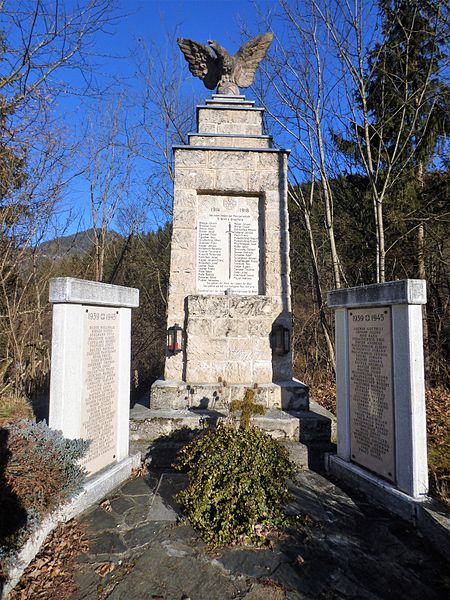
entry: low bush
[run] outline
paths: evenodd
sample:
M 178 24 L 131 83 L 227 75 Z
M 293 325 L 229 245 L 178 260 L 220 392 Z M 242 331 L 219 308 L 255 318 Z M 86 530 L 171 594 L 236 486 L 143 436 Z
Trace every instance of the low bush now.
M 289 496 L 286 483 L 293 473 L 293 467 L 283 446 L 258 428 L 221 426 L 213 430 L 208 430 L 179 451 L 176 467 L 180 470 L 187 469 L 189 481 L 187 489 L 180 492 L 177 497 L 190 522 L 199 532 L 205 542 L 212 545 L 219 545 L 241 542 L 250 542 L 257 545 L 264 544 L 264 534 L 268 529 L 282 525 L 285 521 L 284 508 Z
M 81 440 L 69 440 L 64 438 L 60 432 L 52 430 L 43 422 L 37 424 L 27 420 L 20 420 L 0 429 L 0 505 L 2 509 L 0 515 L 0 554 L 4 555 L 17 549 L 43 518 L 81 488 L 86 473 L 78 462 L 87 450 L 89 442 Z

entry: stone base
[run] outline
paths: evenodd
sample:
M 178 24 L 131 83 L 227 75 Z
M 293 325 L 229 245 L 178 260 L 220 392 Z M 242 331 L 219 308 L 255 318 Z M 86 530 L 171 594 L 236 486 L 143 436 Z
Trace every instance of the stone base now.
M 417 511 L 420 504 L 429 500 L 428 496 L 424 495 L 418 498 L 414 498 L 399 490 L 386 480 L 382 479 L 353 463 L 344 460 L 334 455 L 330 455 L 328 459 L 327 470 L 337 478 L 371 498 L 371 501 L 376 503 L 393 513 L 398 515 L 404 519 L 415 523 L 417 520 Z
M 246 391 L 251 385 L 235 384 L 224 385 L 220 383 L 212 384 L 189 384 L 185 382 L 158 380 L 152 386 L 150 394 L 150 409 L 155 410 L 184 410 L 195 409 L 228 411 L 231 403 L 235 399 L 242 400 Z M 255 396 L 255 402 L 264 406 L 269 410 L 278 409 L 289 411 L 307 410 L 309 406 L 309 390 L 307 386 L 296 379 L 258 385 Z

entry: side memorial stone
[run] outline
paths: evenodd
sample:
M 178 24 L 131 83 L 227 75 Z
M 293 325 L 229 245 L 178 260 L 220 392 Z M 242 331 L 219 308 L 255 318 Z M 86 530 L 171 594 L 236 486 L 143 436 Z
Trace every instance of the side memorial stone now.
M 336 310 L 336 381 L 338 444 L 337 457 L 330 457 L 330 469 L 339 472 L 346 469 L 358 474 L 366 472 L 366 477 L 388 489 L 389 485 L 415 499 L 425 498 L 428 490 L 422 324 L 422 304 L 426 303 L 426 285 L 424 280 L 404 280 L 353 288 L 330 291 L 328 295 L 328 306 Z
M 101 283 L 70 278 L 56 278 L 50 281 L 50 302 L 54 304 L 53 315 L 53 325 L 49 424 L 53 429 L 62 430 L 64 437 L 90 439 L 91 444 L 83 465 L 91 475 L 108 466 L 121 461 L 128 456 L 131 329 L 131 308 L 139 305 L 139 290 Z

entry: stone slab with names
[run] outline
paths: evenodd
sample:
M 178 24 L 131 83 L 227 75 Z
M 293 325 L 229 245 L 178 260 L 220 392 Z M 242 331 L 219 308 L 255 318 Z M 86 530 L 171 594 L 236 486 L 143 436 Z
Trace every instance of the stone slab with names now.
M 223 294 L 228 290 L 240 295 L 257 295 L 259 291 L 260 269 L 260 252 L 259 197 L 250 198 L 227 196 L 204 196 L 199 203 L 197 237 L 197 293 L 202 294 Z
M 118 352 L 119 330 L 119 312 L 116 308 L 88 306 L 83 305 L 83 349 L 82 353 L 83 369 L 82 374 L 81 421 L 80 438 L 92 440 L 87 454 L 82 462 L 89 472 L 94 472 L 113 462 L 116 457 L 117 421 L 118 399 L 118 377 L 119 361 Z
M 393 402 L 391 324 L 390 308 L 386 307 L 355 309 L 349 311 L 348 325 L 349 329 L 349 375 L 351 438 L 351 456 L 353 461 L 392 481 L 395 481 L 394 411 Z
M 424 280 L 403 280 L 346 289 L 334 290 L 328 294 L 328 307 L 335 309 L 336 337 L 336 386 L 338 443 L 336 456 L 330 456 L 330 467 L 337 474 L 347 471 L 359 476 L 359 466 L 368 469 L 375 485 L 389 491 L 388 481 L 396 494 L 403 493 L 406 497 L 418 500 L 426 498 L 428 487 L 425 396 L 423 358 L 422 306 L 426 301 L 426 285 Z
M 53 304 L 53 324 L 49 426 L 62 431 L 64 437 L 88 439 L 91 443 L 82 463 L 90 475 L 128 457 L 131 329 L 131 307 L 139 304 L 138 289 L 68 278 L 57 278 L 50 281 L 50 300 Z

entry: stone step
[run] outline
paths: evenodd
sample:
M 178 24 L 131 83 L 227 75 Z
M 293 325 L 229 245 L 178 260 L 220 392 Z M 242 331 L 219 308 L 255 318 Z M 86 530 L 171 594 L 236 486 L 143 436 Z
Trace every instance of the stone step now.
M 130 442 L 130 452 L 134 454 L 140 453 L 145 464 L 151 466 L 152 470 L 173 470 L 173 466 L 176 461 L 178 451 L 193 438 L 192 434 L 183 436 L 179 429 L 180 437 L 170 436 L 160 438 L 151 442 L 140 440 Z M 281 442 L 288 449 L 290 458 L 298 470 L 310 469 L 320 471 L 325 471 L 325 453 L 336 453 L 336 446 L 330 442 L 322 441 L 307 444 L 291 440 L 285 440 Z
M 249 386 L 245 384 L 230 384 L 216 383 L 190 384 L 183 382 L 159 379 L 152 384 L 150 395 L 150 408 L 163 411 L 172 410 L 188 412 L 192 411 L 205 410 L 226 414 L 232 400 L 242 400 Z M 303 411 L 309 409 L 309 389 L 305 384 L 295 379 L 259 384 L 255 391 L 255 402 L 261 404 L 269 410 L 280 409 L 289 413 L 293 411 Z
M 186 410 L 176 410 L 152 409 L 136 404 L 130 412 L 130 438 L 131 442 L 144 441 L 151 442 L 164 436 L 172 436 L 175 431 L 179 439 L 189 439 L 193 432 L 208 426 L 214 427 L 220 422 L 230 420 L 230 415 L 226 411 L 194 409 Z M 306 444 L 324 442 L 330 442 L 335 434 L 333 425 L 334 419 L 330 413 L 312 401 L 309 410 L 292 411 L 288 412 L 276 409 L 269 410 L 263 415 L 253 415 L 252 423 L 264 430 L 277 439 L 299 441 Z M 238 412 L 233 419 L 238 420 Z

